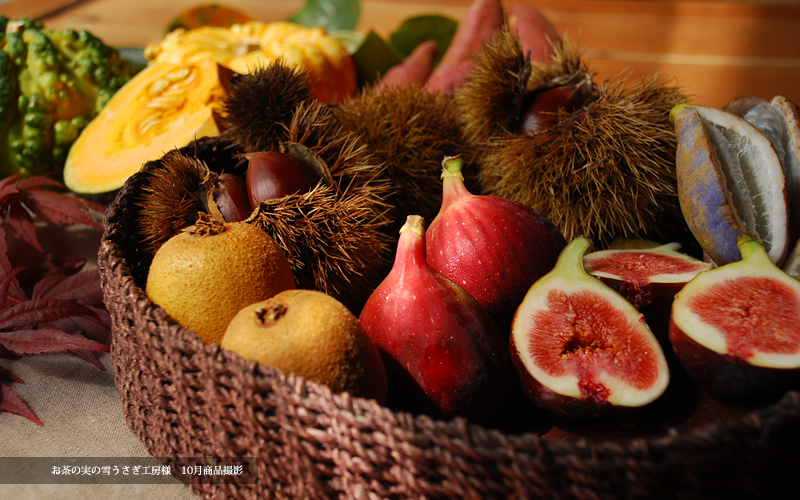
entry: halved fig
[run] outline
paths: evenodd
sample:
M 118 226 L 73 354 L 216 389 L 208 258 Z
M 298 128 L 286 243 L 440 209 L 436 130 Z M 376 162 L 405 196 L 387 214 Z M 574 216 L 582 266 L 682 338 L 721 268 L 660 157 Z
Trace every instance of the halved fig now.
M 702 271 L 712 268 L 712 264 L 701 261 L 678 251 L 681 247 L 680 243 L 673 242 L 650 248 L 625 250 L 611 249 L 592 252 L 583 257 L 584 269 L 589 273 L 613 288 L 639 309 L 652 303 L 654 299 L 665 298 L 671 301 L 675 293 Z
M 681 104 L 673 108 L 670 115 L 677 135 L 676 168 L 679 202 L 688 226 L 703 249 L 718 266 L 741 260 L 741 255 L 735 243 L 737 237 L 743 234 L 752 234 L 762 242 L 772 261 L 779 264 L 784 261 L 790 246 L 789 229 L 790 219 L 789 204 L 784 170 L 781 160 L 769 139 L 753 125 L 737 115 L 709 106 Z
M 560 417 L 579 418 L 609 416 L 631 408 L 647 405 L 662 395 L 669 383 L 669 371 L 663 351 L 641 314 L 632 304 L 611 288 L 585 271 L 582 259 L 591 242 L 586 237 L 578 237 L 569 244 L 561 254 L 554 269 L 540 279 L 531 287 L 517 311 L 512 327 L 511 342 L 512 360 L 528 395 L 533 402 Z
M 743 257 L 740 261 L 701 273 L 676 294 L 672 310 L 669 337 L 677 358 L 696 382 L 713 395 L 725 397 L 747 397 L 782 391 L 800 378 L 800 329 L 797 322 L 800 317 L 800 283 L 775 266 L 757 239 L 749 234 L 737 237 L 737 244 Z
M 584 256 L 583 261 L 585 270 L 611 287 L 633 304 L 638 310 L 644 314 L 649 326 L 658 335 L 667 333 L 671 305 L 675 294 L 701 271 L 711 269 L 713 265 L 677 251 L 682 247 L 679 243 L 673 242 L 649 248 L 633 249 L 610 249 L 593 252 Z

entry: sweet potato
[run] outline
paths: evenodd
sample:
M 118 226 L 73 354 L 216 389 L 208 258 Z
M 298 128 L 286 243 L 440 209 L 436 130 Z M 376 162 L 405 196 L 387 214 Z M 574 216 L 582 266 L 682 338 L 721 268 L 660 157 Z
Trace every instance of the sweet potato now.
M 432 72 L 438 48 L 435 42 L 430 39 L 421 43 L 399 64 L 389 69 L 379 82 L 377 87 L 384 87 L 411 84 L 417 84 L 420 86 L 424 86 Z
M 463 84 L 476 64 L 476 58 L 482 50 L 485 42 L 502 29 L 505 22 L 504 13 L 500 0 L 475 0 L 459 24 L 451 44 L 438 65 L 433 71 L 427 83 L 427 90 L 433 93 L 437 92 L 450 93 Z
M 559 34 L 547 18 L 535 7 L 527 5 L 513 5 L 507 9 L 507 23 L 509 31 L 518 35 L 524 52 L 530 51 L 530 57 L 533 62 L 544 62 L 552 55 L 552 44 L 560 40 Z

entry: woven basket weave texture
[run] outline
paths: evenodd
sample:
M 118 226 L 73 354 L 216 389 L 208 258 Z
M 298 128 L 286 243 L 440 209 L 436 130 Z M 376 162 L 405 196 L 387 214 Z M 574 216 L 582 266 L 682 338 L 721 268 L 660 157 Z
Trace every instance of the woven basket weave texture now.
M 136 230 L 137 207 L 134 198 L 157 163 L 151 162 L 129 179 L 107 211 L 99 258 L 105 302 L 113 321 L 112 357 L 116 382 L 127 423 L 154 457 L 258 457 L 259 485 L 191 484 L 191 489 L 209 499 L 282 498 L 313 499 L 342 498 L 365 499 L 414 498 L 543 498 L 566 499 L 678 498 L 685 499 L 734 498 L 789 498 L 800 490 L 800 394 L 790 391 L 778 403 L 736 420 L 724 421 L 687 434 L 625 442 L 547 441 L 533 433 L 510 435 L 458 419 L 446 421 L 394 412 L 371 401 L 330 392 L 326 387 L 247 361 L 215 345 L 205 346 L 196 334 L 174 324 L 142 291 L 148 263 L 140 260 Z

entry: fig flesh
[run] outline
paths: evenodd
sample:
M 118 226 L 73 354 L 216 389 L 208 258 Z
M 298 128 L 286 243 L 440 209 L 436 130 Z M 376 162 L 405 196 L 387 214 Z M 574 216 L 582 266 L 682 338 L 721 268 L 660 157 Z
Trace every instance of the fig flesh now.
M 561 254 L 554 269 L 536 282 L 530 289 L 515 316 L 511 337 L 511 357 L 526 392 L 534 403 L 558 416 L 566 418 L 582 418 L 610 416 L 632 408 L 645 406 L 661 396 L 669 383 L 669 370 L 662 348 L 638 310 L 616 291 L 587 273 L 581 260 L 592 242 L 584 237 L 578 237 L 569 244 Z
M 535 210 L 523 204 L 497 196 L 475 195 L 469 192 L 465 186 L 461 170 L 464 161 L 459 157 L 446 157 L 442 163 L 443 197 L 441 208 L 426 232 L 427 258 L 430 265 L 462 287 L 481 303 L 507 336 L 514 313 L 531 285 L 554 266 L 560 252 L 567 245 L 564 237 L 551 221 Z
M 724 265 L 739 260 L 741 256 L 735 242 L 739 235 L 752 234 L 761 241 L 773 262 L 781 264 L 787 256 L 790 244 L 790 215 L 785 173 L 778 154 L 770 141 L 758 128 L 739 116 L 711 106 L 681 104 L 672 109 L 670 116 L 677 136 L 676 167 L 679 203 L 687 224 L 700 245 L 714 263 Z
M 701 273 L 676 294 L 673 304 L 669 335 L 676 356 L 695 381 L 713 395 L 724 397 L 748 397 L 781 391 L 800 377 L 800 330 L 797 325 L 800 317 L 800 283 L 775 266 L 757 239 L 749 234 L 737 237 L 737 244 L 743 256 L 742 260 Z
M 484 421 L 494 414 L 505 398 L 513 376 L 506 343 L 499 329 L 481 305 L 462 288 L 432 268 L 425 260 L 425 232 L 422 217 L 411 215 L 401 229 L 395 262 L 389 274 L 370 296 L 363 308 L 359 320 L 380 351 L 386 368 L 389 387 L 387 404 L 390 408 L 448 418 L 459 415 L 477 422 Z
M 701 271 L 710 269 L 714 266 L 678 251 L 681 247 L 680 243 L 673 242 L 646 249 L 610 249 L 593 252 L 584 256 L 583 261 L 585 270 L 594 277 L 598 278 L 618 292 L 644 314 L 649 326 L 656 334 L 667 333 L 672 302 L 675 294 Z

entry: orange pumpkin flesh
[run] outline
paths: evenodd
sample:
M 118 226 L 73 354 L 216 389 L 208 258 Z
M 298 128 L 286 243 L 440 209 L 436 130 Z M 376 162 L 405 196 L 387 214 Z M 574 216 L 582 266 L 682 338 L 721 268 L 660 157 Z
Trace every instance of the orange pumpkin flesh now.
M 355 66 L 345 46 L 320 27 L 307 27 L 289 22 L 277 22 L 267 23 L 252 21 L 225 28 L 209 26 L 188 30 L 177 30 L 167 34 L 160 43 L 147 45 L 145 55 L 150 61 L 175 63 L 213 60 L 241 74 L 248 74 L 259 66 L 264 67 L 280 58 L 289 66 L 306 71 L 313 85 L 312 92 L 320 102 L 340 102 L 357 90 Z
M 63 174 L 65 185 L 74 192 L 84 194 L 106 193 L 120 188 L 128 177 L 139 170 L 145 162 L 158 159 L 167 151 L 184 146 L 197 138 L 216 135 L 220 132 L 214 116 L 228 91 L 232 71 L 212 61 L 203 61 L 189 64 L 152 64 L 140 72 L 114 96 L 103 110 L 83 131 L 73 145 L 66 161 Z

